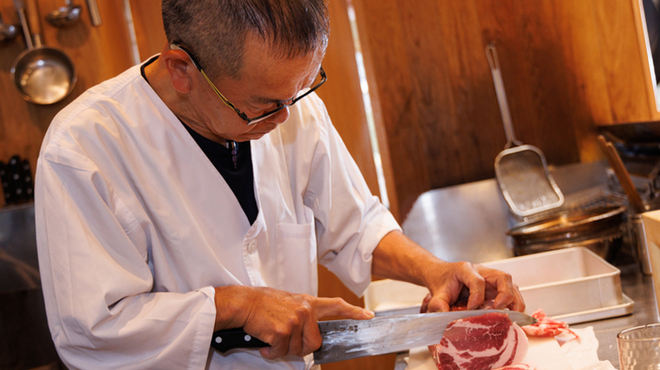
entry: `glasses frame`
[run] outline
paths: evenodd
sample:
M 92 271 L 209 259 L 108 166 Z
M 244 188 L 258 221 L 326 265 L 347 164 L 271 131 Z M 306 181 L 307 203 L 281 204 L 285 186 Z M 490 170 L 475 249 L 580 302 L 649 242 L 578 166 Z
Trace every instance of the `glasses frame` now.
M 179 44 L 175 42 L 170 44 L 170 48 L 174 50 L 180 50 L 187 54 L 193 64 L 199 71 L 224 104 L 236 112 L 239 117 L 245 121 L 248 126 L 253 125 L 274 115 L 284 109 L 290 107 L 322 86 L 328 79 L 321 65 L 319 72 L 322 80 L 316 85 L 310 88 L 302 94 L 290 100 L 290 103 L 278 103 L 278 108 L 266 112 L 254 118 L 249 118 L 245 113 L 240 110 L 223 95 L 210 79 L 205 72 L 197 60 L 196 60 L 191 52 Z

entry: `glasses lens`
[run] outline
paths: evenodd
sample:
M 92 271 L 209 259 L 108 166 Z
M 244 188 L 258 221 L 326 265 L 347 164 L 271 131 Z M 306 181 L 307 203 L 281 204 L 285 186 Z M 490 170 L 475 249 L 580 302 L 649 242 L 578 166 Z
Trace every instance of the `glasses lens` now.
M 315 79 L 309 87 L 302 90 L 289 102 L 284 103 L 278 108 L 261 116 L 252 119 L 241 117 L 248 121 L 247 125 L 250 126 L 269 118 L 276 114 L 282 110 L 294 105 L 297 101 L 301 99 L 319 87 L 325 82 L 326 78 L 325 72 L 321 69 L 319 74 L 317 75 Z

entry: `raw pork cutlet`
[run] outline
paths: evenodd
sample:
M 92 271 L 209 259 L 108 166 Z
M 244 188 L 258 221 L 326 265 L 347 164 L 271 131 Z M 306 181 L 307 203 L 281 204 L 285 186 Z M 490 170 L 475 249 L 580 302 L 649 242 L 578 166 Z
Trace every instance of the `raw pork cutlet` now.
M 526 355 L 529 346 L 527 338 L 521 328 L 510 320 L 506 314 L 500 313 L 488 313 L 481 315 L 457 320 L 449 323 L 440 344 L 428 346 L 438 370 L 490 370 L 520 363 Z
M 559 344 L 562 345 L 567 342 L 574 339 L 579 339 L 578 335 L 568 328 L 568 324 L 565 322 L 555 320 L 547 316 L 542 309 L 537 309 L 531 316 L 537 319 L 537 323 L 531 325 L 527 325 L 523 327 L 524 332 L 529 336 L 544 337 L 555 337 Z

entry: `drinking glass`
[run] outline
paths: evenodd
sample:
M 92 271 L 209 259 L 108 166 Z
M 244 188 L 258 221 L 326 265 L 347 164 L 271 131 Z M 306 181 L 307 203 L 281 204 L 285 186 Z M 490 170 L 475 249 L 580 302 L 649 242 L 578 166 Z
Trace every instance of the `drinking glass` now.
M 618 351 L 621 370 L 660 370 L 660 323 L 654 323 L 630 328 L 622 331 L 617 335 Z

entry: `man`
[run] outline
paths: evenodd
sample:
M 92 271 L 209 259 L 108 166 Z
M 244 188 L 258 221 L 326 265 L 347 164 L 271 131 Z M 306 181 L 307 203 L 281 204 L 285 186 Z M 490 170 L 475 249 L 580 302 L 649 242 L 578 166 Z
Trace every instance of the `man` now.
M 234 0 L 163 0 L 163 18 L 169 43 L 161 54 L 84 93 L 55 118 L 44 141 L 37 168 L 36 212 L 39 258 L 49 325 L 61 359 L 72 369 L 243 369 L 247 368 L 300 369 L 312 367 L 312 352 L 322 344 L 316 322 L 329 314 L 355 319 L 371 319 L 374 314 L 338 299 L 317 298 L 317 262 L 325 265 L 358 295 L 368 286 L 371 274 L 405 280 L 428 287 L 433 295 L 430 311 L 447 310 L 466 286 L 469 290 L 469 307 L 476 307 L 486 298 L 495 300 L 495 306 L 523 310 L 524 303 L 509 275 L 477 265 L 442 262 L 406 238 L 388 211 L 371 194 L 325 111 L 323 104 L 313 92 L 327 79 L 321 65 L 329 33 L 325 4 L 320 0 Z M 237 327 L 271 345 L 259 350 L 233 350 L 224 355 L 210 349 L 212 331 Z

